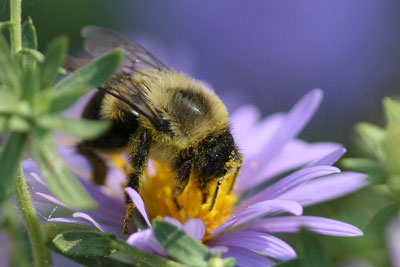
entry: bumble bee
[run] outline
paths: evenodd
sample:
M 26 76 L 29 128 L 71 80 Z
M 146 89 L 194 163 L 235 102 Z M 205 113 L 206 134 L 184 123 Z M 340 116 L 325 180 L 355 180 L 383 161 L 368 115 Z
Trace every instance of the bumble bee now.
M 176 209 L 182 208 L 176 199 L 184 190 L 192 173 L 197 185 L 202 192 L 203 202 L 198 205 L 206 203 L 209 196 L 209 186 L 212 181 L 217 181 L 217 186 L 211 201 L 210 210 L 214 207 L 217 198 L 219 187 L 232 170 L 234 176 L 231 188 L 240 169 L 242 157 L 231 134 L 227 109 L 217 95 L 199 81 L 186 74 L 178 72 L 168 67 L 141 46 L 119 33 L 98 27 L 84 27 L 83 32 L 85 50 L 95 57 L 111 49 L 121 47 L 125 52 L 121 68 L 114 76 L 102 85 L 87 104 L 82 115 L 85 119 L 111 121 L 112 126 L 106 134 L 93 140 L 81 141 L 77 146 L 77 152 L 86 157 L 90 163 L 94 181 L 99 184 L 104 184 L 107 171 L 106 163 L 99 153 L 114 153 L 122 150 L 127 152 L 132 169 L 127 178 L 126 185 L 140 192 L 140 180 L 149 158 L 167 164 L 174 171 L 176 183 L 173 193 Z M 133 206 L 129 197 L 125 196 L 127 207 L 124 230 L 125 234 Z

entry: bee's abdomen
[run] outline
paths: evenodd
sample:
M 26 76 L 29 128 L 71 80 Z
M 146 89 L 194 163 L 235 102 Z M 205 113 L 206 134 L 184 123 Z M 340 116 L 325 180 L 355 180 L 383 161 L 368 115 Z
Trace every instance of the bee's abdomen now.
M 96 149 L 105 150 L 112 150 L 124 148 L 127 146 L 131 136 L 136 132 L 139 126 L 139 123 L 136 116 L 132 113 L 128 112 L 123 112 L 121 118 L 115 119 L 110 119 L 111 124 L 111 128 L 107 132 L 101 136 L 91 140 L 86 140 L 82 142 L 83 145 L 89 147 Z M 98 91 L 91 99 L 85 108 L 82 115 L 83 118 L 93 120 L 102 120 L 101 111 L 102 105 L 104 105 L 104 101 L 105 92 Z
M 88 119 L 91 120 L 99 120 L 101 119 L 100 115 L 101 116 L 100 112 L 102 104 L 105 94 L 103 91 L 97 91 L 92 97 L 86 106 L 82 114 L 82 118 Z

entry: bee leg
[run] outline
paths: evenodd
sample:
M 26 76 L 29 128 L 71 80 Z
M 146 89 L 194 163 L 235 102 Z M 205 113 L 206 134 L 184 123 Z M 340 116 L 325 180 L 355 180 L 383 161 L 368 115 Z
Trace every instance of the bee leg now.
M 220 178 L 222 179 L 218 179 L 217 184 L 213 197 L 210 207 L 209 211 L 212 211 L 216 203 L 217 198 L 220 188 L 221 185 L 224 180 L 224 178 Z
M 91 167 L 92 173 L 91 180 L 95 183 L 99 185 L 104 185 L 105 183 L 107 172 L 107 166 L 105 160 L 98 155 L 94 150 L 89 148 L 84 145 L 84 143 L 82 143 L 78 145 L 77 150 L 78 154 L 82 155 L 83 156 L 88 160 Z
M 235 172 L 229 189 L 228 194 L 229 194 L 233 191 L 234 187 L 236 181 L 242 165 L 243 159 L 243 155 L 241 155 L 236 166 L 238 167 L 235 170 Z
M 128 181 L 125 187 L 130 187 L 139 192 L 140 186 L 140 178 L 143 172 L 147 165 L 148 153 L 150 139 L 146 131 L 139 131 L 132 136 L 129 143 L 129 147 L 131 148 L 130 155 L 130 163 L 133 168 L 132 172 L 128 177 Z M 135 207 L 129 195 L 125 191 L 125 197 L 126 211 L 124 220 L 124 224 L 123 231 L 120 233 L 124 235 L 129 235 L 129 224 Z
M 202 180 L 204 181 L 198 181 L 199 187 L 200 191 L 201 189 L 202 197 L 202 204 L 206 204 L 207 200 L 209 196 L 209 182 L 211 181 Z
M 192 161 L 190 160 L 185 160 L 177 169 L 176 185 L 173 192 L 173 200 L 178 210 L 181 210 L 182 207 L 179 204 L 177 199 L 182 192 L 183 192 L 187 185 L 190 179 L 190 176 L 192 168 Z

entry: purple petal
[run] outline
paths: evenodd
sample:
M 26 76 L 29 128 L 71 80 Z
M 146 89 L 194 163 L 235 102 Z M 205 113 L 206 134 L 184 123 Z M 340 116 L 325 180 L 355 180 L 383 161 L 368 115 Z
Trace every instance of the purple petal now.
M 335 220 L 320 217 L 310 216 L 287 216 L 281 217 L 270 218 L 259 220 L 246 227 L 246 230 L 250 230 L 273 233 L 287 233 L 298 232 L 302 226 L 313 232 L 325 235 L 348 237 L 351 236 L 359 236 L 363 234 L 361 230 L 354 226 L 346 223 Z
M 93 223 L 87 220 L 78 218 L 64 218 L 61 217 L 57 218 L 51 218 L 46 221 L 51 222 L 67 223 L 83 225 L 90 226 L 94 226 Z M 102 226 L 100 228 L 104 230 L 104 232 L 109 233 L 113 233 L 118 236 L 120 237 L 120 233 L 121 229 L 104 225 L 100 225 Z
M 304 206 L 318 203 L 341 197 L 342 196 L 348 194 L 361 188 L 368 184 L 367 175 L 359 173 L 351 172 L 342 173 L 333 175 L 311 181 L 299 187 L 280 196 L 279 195 L 279 199 L 289 199 L 297 202 Z
M 146 222 L 149 227 L 151 227 L 151 223 L 149 221 L 147 213 L 145 207 L 145 205 L 142 199 L 138 193 L 133 189 L 129 187 L 128 187 L 125 189 L 135 206 L 142 216 Z
M 332 152 L 327 155 L 324 157 L 313 162 L 308 165 L 308 167 L 311 167 L 323 165 L 333 165 L 336 161 L 340 159 L 342 155 L 346 152 L 346 149 L 344 147 L 340 146 Z
M 230 228 L 238 226 L 248 222 L 259 217 L 278 212 L 288 212 L 299 216 L 302 212 L 302 206 L 296 202 L 287 200 L 268 200 L 266 201 L 257 203 L 236 214 L 218 227 L 213 230 L 212 233 L 214 235 L 221 233 Z
M 241 107 L 236 111 L 232 114 L 231 118 L 232 130 L 235 141 L 240 145 L 246 140 L 246 136 L 259 119 L 260 117 L 260 112 L 255 106 L 251 105 L 247 105 Z
M 48 221 L 50 222 L 54 222 L 69 223 L 85 225 L 89 226 L 93 226 L 93 224 L 87 221 L 81 220 L 82 219 L 71 218 L 67 218 L 59 217 L 57 218 L 49 218 Z
M 175 218 L 166 216 L 166 217 L 163 218 L 164 221 L 180 229 L 182 229 L 182 224 L 176 219 Z
M 54 205 L 60 206 L 66 208 L 70 210 L 74 210 L 73 209 L 64 203 L 60 201 L 54 197 L 50 195 L 39 192 L 36 192 L 35 194 L 45 199 L 51 203 L 56 204 Z
M 30 175 L 32 178 L 40 184 L 46 187 L 47 187 L 47 184 L 41 179 L 39 175 L 33 172 L 31 172 Z
M 100 223 L 102 223 L 115 226 L 115 227 L 122 228 L 123 224 L 124 217 L 124 213 L 116 215 L 114 214 L 107 214 L 100 211 L 87 211 L 86 213 L 92 217 L 95 220 Z
M 236 266 L 243 267 L 250 267 L 248 266 L 257 267 L 262 267 L 271 266 L 275 264 L 275 262 L 266 257 L 247 249 L 236 247 L 229 247 L 229 251 L 227 252 L 222 254 L 223 258 L 232 257 L 236 258 Z
M 241 143 L 239 143 L 241 149 L 246 156 L 246 160 L 250 160 L 261 152 L 264 145 L 269 142 L 276 132 L 281 126 L 284 121 L 285 117 L 284 113 L 276 113 L 269 116 L 264 119 L 251 129 Z
M 302 130 L 314 114 L 320 103 L 323 95 L 321 90 L 316 89 L 310 92 L 301 99 L 287 114 L 281 126 L 275 131 L 273 135 L 265 145 L 263 145 L 260 153 L 256 157 L 251 159 L 251 162 L 255 162 L 263 165 L 268 164 L 271 159 L 277 155 L 280 150 Z M 252 168 L 253 164 L 245 161 L 242 172 L 242 176 L 249 177 L 257 176 L 258 168 Z M 254 180 L 242 182 L 244 184 L 238 184 L 238 188 L 240 186 L 253 187 L 261 181 L 256 179 Z
M 396 219 L 390 223 L 386 233 L 386 237 L 387 243 L 389 250 L 391 261 L 393 265 L 393 267 L 400 267 L 400 218 Z
M 107 191 L 107 188 L 100 186 L 97 185 L 84 179 L 80 179 L 80 181 L 88 192 L 98 204 L 99 210 L 100 210 L 108 214 L 116 215 L 117 214 L 123 214 L 125 213 L 125 209 L 124 204 L 122 200 L 118 200 L 111 192 Z
M 197 219 L 189 219 L 183 226 L 183 230 L 190 235 L 199 241 L 203 239 L 205 232 L 205 227 L 203 222 L 201 219 L 195 218 Z
M 251 231 L 242 231 L 240 232 L 235 232 L 227 233 L 217 237 L 213 240 L 211 242 L 212 245 L 219 245 L 232 247 L 239 247 L 252 250 L 263 254 L 279 260 L 288 260 L 296 257 L 296 253 L 294 249 L 289 245 L 283 241 L 278 238 L 271 235 L 259 232 Z
M 156 252 L 150 244 L 149 240 L 153 230 L 149 228 L 148 229 L 137 232 L 129 236 L 129 237 L 126 242 L 131 245 L 142 250 L 155 254 Z
M 341 172 L 338 168 L 330 166 L 319 166 L 315 167 L 304 168 L 299 170 L 280 180 L 274 184 L 265 189 L 249 199 L 244 201 L 236 210 L 243 210 L 246 206 L 251 205 L 258 202 L 276 198 L 281 195 L 292 190 L 297 187 L 306 182 L 317 177 L 328 175 L 334 173 Z
M 309 144 L 303 141 L 299 140 L 293 140 L 286 145 L 278 155 L 271 160 L 269 164 L 265 165 L 260 172 L 256 176 L 252 178 L 260 181 L 261 182 L 265 181 L 287 171 L 295 169 L 303 166 L 313 161 L 323 158 L 328 157 L 335 151 L 343 149 L 340 145 L 333 143 L 317 143 Z M 331 165 L 334 163 L 328 163 L 324 164 L 313 165 L 313 166 L 324 165 Z
M 85 213 L 81 212 L 77 212 L 73 213 L 72 217 L 75 218 L 83 219 L 89 222 L 101 231 L 104 232 L 105 232 L 101 226 L 100 225 L 100 224 L 95 221 L 92 217 Z
M 218 253 L 222 253 L 220 254 L 227 252 L 228 252 L 228 247 L 224 246 L 217 246 L 211 247 L 207 246 L 209 250 L 209 252 L 213 254 Z

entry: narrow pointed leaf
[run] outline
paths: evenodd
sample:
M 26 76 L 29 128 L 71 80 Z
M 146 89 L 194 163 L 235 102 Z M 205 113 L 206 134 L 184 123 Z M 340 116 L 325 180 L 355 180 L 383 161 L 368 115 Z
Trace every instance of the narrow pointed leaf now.
M 302 266 L 302 262 L 301 259 L 297 258 L 295 259 L 294 259 L 287 261 L 280 262 L 274 265 L 274 267 L 297 267 Z
M 44 55 L 38 51 L 33 49 L 27 48 L 22 48 L 18 53 L 18 54 L 30 56 L 30 57 L 38 62 L 43 62 L 44 60 Z
M 12 92 L 4 90 L 0 90 L 0 114 L 3 113 L 11 113 L 16 110 L 16 105 L 18 105 L 18 99 L 17 95 Z
M 26 48 L 37 50 L 38 46 L 36 31 L 36 30 L 31 19 L 29 17 L 28 21 L 24 22 L 22 26 L 22 45 L 25 49 Z
M 53 244 L 62 252 L 68 255 L 75 256 L 109 256 L 116 250 L 111 247 L 112 241 L 116 238 L 115 235 L 105 234 L 101 232 L 83 231 L 68 231 L 63 233 L 56 236 L 53 240 Z
M 183 231 L 165 222 L 161 221 L 155 221 L 153 225 L 154 227 L 154 232 L 157 239 L 167 252 L 170 257 L 176 260 L 185 264 L 197 266 L 208 266 L 208 262 L 212 256 L 206 247 Z
M 46 116 L 41 118 L 38 122 L 40 126 L 46 129 L 58 130 L 65 133 L 85 139 L 93 138 L 98 136 L 105 132 L 109 127 L 109 121 L 97 121 L 82 119 L 76 119 L 65 117 L 61 115 L 56 116 Z
M 59 76 L 58 68 L 61 67 L 64 62 L 68 48 L 68 40 L 64 37 L 59 37 L 51 42 L 48 47 L 45 53 L 45 59 L 42 65 L 41 70 L 41 84 L 42 88 L 46 88 L 54 84 L 58 80 Z
M 14 132 L 23 133 L 28 132 L 31 128 L 31 126 L 28 121 L 20 117 L 21 116 L 12 115 L 9 119 L 7 124 L 7 128 L 11 131 Z
M 383 237 L 385 232 L 386 227 L 391 220 L 397 216 L 400 212 L 400 206 L 396 203 L 391 203 L 379 210 L 373 217 L 369 222 L 367 228 L 367 233 L 373 233 L 378 235 L 379 236 Z
M 117 251 L 117 253 L 112 254 L 110 258 L 116 259 L 132 264 L 140 266 L 155 266 L 176 267 L 180 267 L 187 266 L 177 262 L 165 259 L 155 255 L 138 249 L 130 245 L 124 240 L 117 239 L 113 242 L 113 246 Z
M 400 122 L 400 103 L 389 98 L 390 97 L 385 97 L 383 101 L 383 104 L 386 120 L 388 124 L 388 125 L 397 124 Z
M 15 58 L 10 55 L 11 53 L 8 44 L 4 38 L 0 33 L 0 84 L 4 84 L 6 89 L 17 94 L 17 95 L 21 93 L 21 88 L 20 83 L 21 73 L 16 63 Z
M 52 250 L 86 266 L 154 266 L 177 267 L 183 267 L 183 265 L 147 252 L 138 249 L 130 245 L 125 241 L 120 239 L 116 239 L 115 236 L 101 232 L 94 228 L 86 226 L 61 223 L 56 223 L 56 225 L 50 224 L 44 226 L 46 239 L 48 245 Z M 94 244 L 95 248 L 92 248 L 94 242 L 103 242 L 103 244 Z M 68 245 L 71 249 L 67 249 Z M 76 251 L 79 247 L 81 249 Z M 59 248 L 63 250 L 62 252 Z
M 33 140 L 31 150 L 35 160 L 38 165 L 42 175 L 45 179 L 52 193 L 61 201 L 73 208 L 86 210 L 95 208 L 96 204 L 78 180 L 68 168 L 64 161 L 60 157 L 54 148 L 54 138 L 49 134 L 36 134 Z
M 370 159 L 364 158 L 349 158 L 341 161 L 342 166 L 348 169 L 368 174 L 368 179 L 372 182 L 376 184 L 381 184 L 385 182 L 386 180 L 386 176 L 384 168 L 384 166 L 380 163 L 376 161 Z
M 0 22 L 0 35 L 1 33 L 1 32 L 3 29 L 10 28 L 14 25 L 14 23 L 10 21 L 6 21 L 4 22 Z
M 5 201 L 10 196 L 13 189 L 14 183 L 16 179 L 17 171 L 19 165 L 26 145 L 27 140 L 27 136 L 25 134 L 15 133 L 11 133 L 5 145 L 0 153 L 0 202 Z
M 303 265 L 305 267 L 326 267 L 330 266 L 327 253 L 322 244 L 319 238 L 314 234 L 308 231 L 303 229 L 300 234 L 302 246 L 303 246 L 303 254 L 304 258 Z
M 23 99 L 27 99 L 30 103 L 31 102 L 33 97 L 36 93 L 40 91 L 40 81 L 38 69 L 36 67 L 36 62 L 29 62 L 24 70 L 24 72 L 22 86 L 23 96 L 22 94 Z
M 73 104 L 82 96 L 91 90 L 101 85 L 116 71 L 122 61 L 123 53 L 123 49 L 118 49 L 111 51 L 87 65 L 78 70 L 55 86 L 55 93 L 52 105 L 49 111 L 54 112 L 64 110 Z
M 366 123 L 358 123 L 356 126 L 356 130 L 360 137 L 361 137 L 359 146 L 369 155 L 374 157 L 383 158 L 381 145 L 384 140 L 385 136 L 385 132 L 383 129 L 376 126 L 372 124 Z

